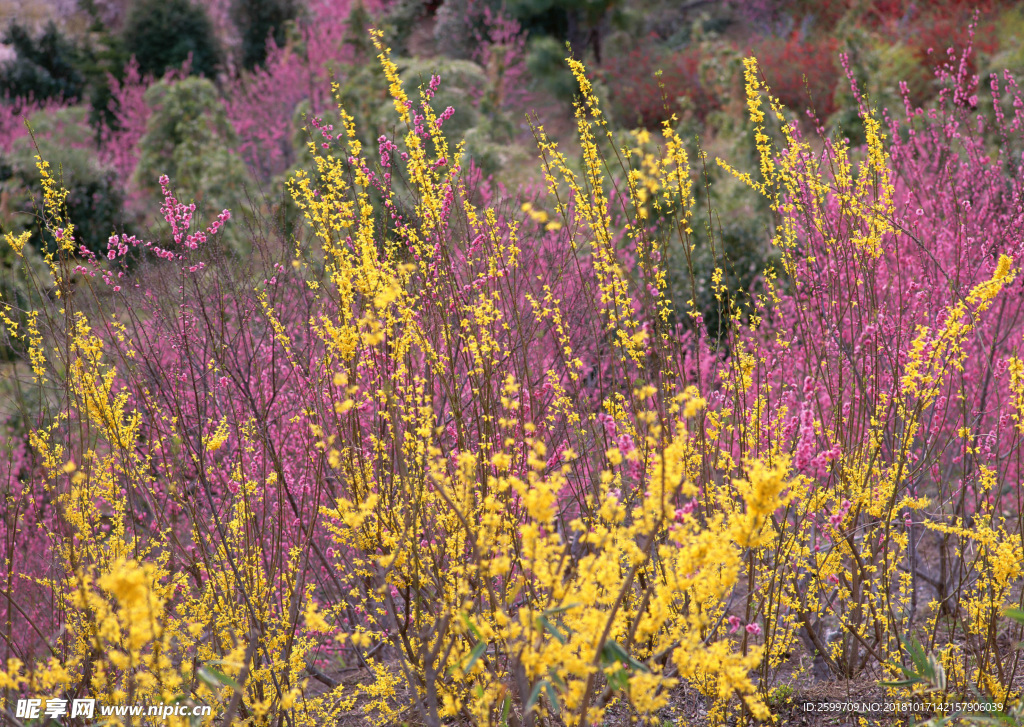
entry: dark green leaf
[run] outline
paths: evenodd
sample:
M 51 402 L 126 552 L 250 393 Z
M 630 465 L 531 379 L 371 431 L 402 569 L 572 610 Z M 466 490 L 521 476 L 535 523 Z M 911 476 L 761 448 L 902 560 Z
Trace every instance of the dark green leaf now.
M 916 678 L 915 679 L 896 681 L 889 681 L 879 682 L 879 686 L 897 688 L 911 686 L 920 683 L 922 679 Z
M 922 645 L 913 637 L 903 639 L 903 642 L 910 656 L 920 675 L 926 675 L 928 667 L 927 656 Z
M 547 609 L 541 613 L 545 616 L 552 616 L 572 609 L 577 607 L 581 605 L 581 604 L 574 603 L 554 608 Z
M 510 713 L 511 705 L 511 700 L 509 696 L 506 696 L 502 702 L 500 724 L 504 727 L 508 727 L 508 717 Z
M 471 622 L 466 614 L 462 614 L 461 617 L 463 622 L 467 628 L 478 641 L 483 641 L 483 637 L 481 633 L 477 627 Z
M 546 630 L 554 636 L 561 644 L 565 644 L 567 641 L 567 636 L 563 635 L 559 629 L 545 616 L 543 615 L 537 617 L 537 624 L 538 630 Z
M 558 715 L 560 710 L 559 702 L 556 694 L 550 682 L 545 681 L 547 697 L 550 703 L 553 714 Z
M 611 674 L 607 676 L 608 684 L 614 689 L 618 691 L 626 691 L 628 688 L 628 674 L 625 669 L 618 668 Z
M 971 725 L 992 725 L 996 727 L 1017 727 L 1019 721 L 1008 715 L 1000 713 L 985 715 L 976 715 L 972 713 L 971 718 Z
M 606 641 L 602 648 L 602 662 L 607 665 L 617 662 L 630 666 L 641 671 L 648 672 L 650 671 L 647 665 L 635 659 L 620 645 L 614 641 Z
M 558 688 L 564 694 L 567 690 L 566 684 L 562 679 L 557 673 L 554 668 L 549 668 L 548 673 L 550 679 Z
M 469 656 L 468 662 L 464 668 L 464 671 L 468 673 L 483 654 L 485 653 L 487 646 L 486 642 L 480 641 L 472 649 Z
M 227 686 L 237 691 L 241 688 L 234 679 L 220 671 L 208 666 L 200 666 L 197 671 L 197 677 L 205 683 L 216 692 L 220 686 Z
M 1004 612 L 1004 616 L 1005 616 L 1019 623 L 1024 624 L 1024 609 L 1018 608 L 1010 608 Z
M 540 680 L 533 688 L 524 708 L 524 713 L 528 713 L 536 704 L 540 696 L 541 692 L 548 683 L 546 680 Z

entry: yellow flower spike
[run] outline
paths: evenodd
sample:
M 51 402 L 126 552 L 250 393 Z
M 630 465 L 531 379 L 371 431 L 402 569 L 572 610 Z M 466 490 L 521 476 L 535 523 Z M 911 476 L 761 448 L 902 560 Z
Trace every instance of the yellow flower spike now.
M 732 481 L 734 486 L 744 500 L 745 508 L 743 514 L 734 518 L 731 524 L 731 534 L 736 543 L 741 547 L 757 548 L 771 541 L 773 534 L 763 531 L 768 524 L 770 514 L 796 496 L 791 484 L 786 478 L 789 468 L 789 461 L 782 459 L 772 467 L 759 460 L 755 460 L 746 469 L 746 479 Z M 787 497 L 782 494 L 788 487 L 791 491 Z
M 31 231 L 25 231 L 16 236 L 12 233 L 9 232 L 5 234 L 4 238 L 6 242 L 11 248 L 17 256 L 22 257 L 24 247 L 31 237 Z
M 74 252 L 74 226 L 64 218 L 66 199 L 69 191 L 58 185 L 49 171 L 50 167 L 49 163 L 36 154 L 36 165 L 40 175 L 44 196 L 44 208 L 47 226 L 51 229 L 57 240 L 59 250 L 66 252 Z
M 29 311 L 26 315 L 26 334 L 29 345 L 29 361 L 34 375 L 33 380 L 37 383 L 44 383 L 46 379 L 46 357 L 43 348 L 42 337 L 38 329 L 38 311 Z M 9 327 L 14 322 L 8 322 Z
M 228 421 L 225 415 L 221 420 L 212 434 L 206 445 L 207 452 L 214 452 L 220 449 L 229 436 Z

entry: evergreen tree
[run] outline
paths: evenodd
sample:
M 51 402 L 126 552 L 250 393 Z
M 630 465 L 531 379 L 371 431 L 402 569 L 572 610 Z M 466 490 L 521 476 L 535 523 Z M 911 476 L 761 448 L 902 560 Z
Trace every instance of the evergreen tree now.
M 231 7 L 232 18 L 241 36 L 241 66 L 250 69 L 261 64 L 266 60 L 267 42 L 271 37 L 276 45 L 283 46 L 286 38 L 287 24 L 296 18 L 297 6 L 295 0 L 233 0 Z
M 191 72 L 213 78 L 221 61 L 221 52 L 209 17 L 201 5 L 185 0 L 141 0 L 132 7 L 122 32 L 122 36 L 127 52 L 136 57 L 141 73 L 160 77 L 169 69 L 178 67 L 191 55 Z
M 51 20 L 39 38 L 33 38 L 28 28 L 15 21 L 8 28 L 3 36 L 3 42 L 13 47 L 16 57 L 0 65 L 0 93 L 10 98 L 31 98 L 41 100 L 58 97 L 73 101 L 81 98 L 85 87 L 85 80 L 78 67 L 81 54 L 74 44 L 63 35 Z

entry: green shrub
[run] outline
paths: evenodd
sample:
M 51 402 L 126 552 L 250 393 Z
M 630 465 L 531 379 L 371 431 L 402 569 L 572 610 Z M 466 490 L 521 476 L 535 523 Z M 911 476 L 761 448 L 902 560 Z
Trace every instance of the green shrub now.
M 28 28 L 15 20 L 3 34 L 3 43 L 11 46 L 15 54 L 13 58 L 0 65 L 0 94 L 13 98 L 32 98 L 38 101 L 53 98 L 76 100 L 82 97 L 85 86 L 85 80 L 78 67 L 81 60 L 81 51 L 60 32 L 53 22 L 48 23 L 43 32 L 38 38 L 33 38 Z
M 41 155 L 51 163 L 68 191 L 66 201 L 69 217 L 75 221 L 76 242 L 97 254 L 105 254 L 108 239 L 115 230 L 120 232 L 133 227 L 132 220 L 125 218 L 123 187 L 114 170 L 102 164 L 92 148 L 82 144 L 90 135 L 86 107 L 78 106 L 52 111 L 38 112 L 28 119 Z M 32 244 L 37 250 L 49 249 L 55 241 L 37 225 L 36 210 L 41 207 L 40 178 L 35 159 L 37 151 L 31 138 L 24 137 L 13 142 L 10 152 L 0 155 L 0 190 L 6 202 L 2 224 L 3 232 L 33 231 Z
M 387 12 L 381 20 L 378 26 L 383 33 L 386 46 L 392 49 L 392 53 L 396 56 L 403 56 L 408 54 L 408 41 L 417 24 L 426 12 L 425 0 L 395 0 L 389 7 Z
M 471 61 L 438 57 L 427 59 L 406 59 L 397 61 L 408 97 L 418 104 L 419 97 L 417 88 L 422 84 L 425 88 L 433 74 L 441 77 L 441 83 L 431 102 L 438 115 L 451 105 L 456 112 L 443 126 L 446 138 L 452 143 L 463 136 L 466 130 L 477 125 L 481 119 L 477 106 L 487 89 L 488 81 L 484 68 Z M 381 103 L 376 119 L 378 128 L 384 128 L 393 115 L 393 104 L 389 101 Z
M 583 52 L 592 51 L 597 65 L 602 63 L 602 42 L 612 19 L 617 23 L 623 3 L 619 0 L 509 0 L 506 8 L 508 13 L 520 22 L 524 28 L 534 36 L 548 35 L 561 42 L 568 41 L 577 57 L 582 57 Z
M 436 14 L 434 29 L 435 46 L 439 52 L 451 58 L 466 59 L 471 58 L 476 42 L 473 32 L 473 23 L 469 14 L 469 0 L 443 0 Z
M 27 322 L 25 313 L 39 307 L 40 303 L 39 289 L 49 289 L 52 281 L 39 253 L 30 245 L 25 246 L 20 257 L 10 245 L 3 241 L 0 245 L 0 311 L 17 324 L 20 332 L 25 330 Z M 0 376 L 0 401 L 7 398 L 0 410 L 0 427 L 11 424 L 24 392 L 13 390 L 17 388 L 16 376 Z M 27 347 L 24 339 L 13 337 L 7 325 L 0 325 L 0 363 L 5 364 L 18 360 Z
M 184 202 L 195 201 L 200 214 L 215 214 L 225 207 L 237 214 L 245 211 L 246 184 L 250 181 L 243 160 L 237 152 L 237 137 L 212 82 L 207 79 L 189 78 L 176 82 L 160 81 L 146 91 L 145 101 L 152 110 L 145 133 L 139 141 L 139 161 L 135 171 L 135 179 L 139 187 L 155 195 L 159 193 L 159 177 L 166 174 L 177 197 Z M 232 244 L 244 246 L 245 231 L 243 223 L 228 225 L 223 234 Z
M 241 65 L 248 70 L 261 64 L 266 60 L 267 42 L 270 37 L 280 47 L 285 44 L 287 25 L 295 19 L 298 8 L 295 0 L 233 0 L 231 6 L 232 19 L 241 37 Z
M 191 55 L 191 72 L 212 78 L 221 62 L 221 53 L 211 21 L 202 6 L 186 0 L 141 0 L 133 6 L 127 18 L 122 34 L 127 52 L 136 57 L 141 73 L 162 76 L 168 69 L 181 66 Z
M 565 46 L 552 36 L 541 35 L 531 38 L 528 47 L 526 62 L 530 76 L 535 79 L 540 87 L 560 100 L 567 101 L 571 100 L 576 91 L 575 81 L 567 69 L 564 60 L 567 53 Z

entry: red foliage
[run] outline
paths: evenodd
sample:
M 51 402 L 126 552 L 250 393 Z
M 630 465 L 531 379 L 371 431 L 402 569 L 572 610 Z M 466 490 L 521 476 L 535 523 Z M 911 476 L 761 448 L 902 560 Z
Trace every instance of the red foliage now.
M 755 55 L 774 96 L 778 97 L 785 106 L 795 111 L 813 110 L 819 118 L 824 118 L 835 111 L 834 93 L 842 75 L 838 63 L 838 43 L 834 37 L 802 39 L 795 33 L 787 40 L 765 37 L 748 49 L 746 55 Z
M 995 24 L 992 17 L 998 3 L 987 0 L 944 0 L 926 8 L 924 13 L 910 14 L 909 22 L 889 23 L 882 33 L 894 43 L 902 43 L 909 48 L 919 64 L 919 74 L 906 80 L 909 100 L 916 106 L 924 105 L 932 94 L 936 70 L 941 67 L 953 73 L 958 63 L 965 62 L 965 70 L 969 77 L 977 73 L 977 51 L 990 54 L 996 51 L 998 44 Z M 974 53 L 965 53 L 969 45 L 973 45 Z
M 635 125 L 647 128 L 656 128 L 673 114 L 679 114 L 683 108 L 678 99 L 687 98 L 695 115 L 703 121 L 708 113 L 720 107 L 720 99 L 702 80 L 700 71 L 701 51 L 696 46 L 669 53 L 660 52 L 655 44 L 641 44 L 627 55 L 610 57 L 602 70 L 601 77 L 608 87 L 614 111 L 620 121 L 627 126 Z M 661 76 L 655 75 L 660 70 Z
M 967 21 L 976 11 L 982 16 L 988 15 L 1003 6 L 1009 5 L 1008 0 L 931 0 L 922 3 L 911 0 L 874 0 L 867 7 L 860 19 L 861 23 L 875 29 L 888 29 L 900 24 L 905 25 L 912 22 L 914 31 L 918 29 L 917 24 L 923 19 L 932 20 L 944 18 L 955 21 L 965 26 Z
M 908 33 L 905 41 L 914 49 L 916 57 L 930 66 L 946 62 L 950 47 L 958 59 L 963 55 L 969 40 L 969 26 L 972 15 L 965 13 L 959 17 L 955 16 L 937 15 L 926 19 L 914 28 L 913 33 Z M 973 46 L 975 50 L 990 54 L 997 49 L 997 40 L 995 26 L 992 21 L 978 23 L 974 30 Z M 975 55 L 971 54 L 967 59 L 970 72 L 974 73 Z

